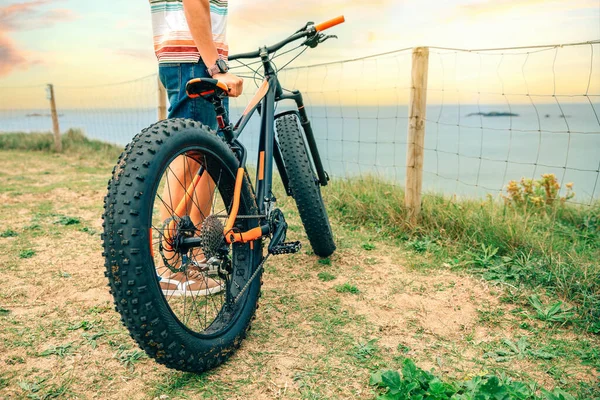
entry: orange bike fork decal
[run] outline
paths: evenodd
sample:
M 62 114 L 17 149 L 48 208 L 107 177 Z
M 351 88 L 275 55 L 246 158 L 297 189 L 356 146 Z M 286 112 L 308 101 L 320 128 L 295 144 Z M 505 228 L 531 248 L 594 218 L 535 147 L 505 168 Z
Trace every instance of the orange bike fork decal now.
M 238 214 L 241 191 L 244 175 L 244 168 L 239 168 L 237 172 L 234 191 L 233 204 L 224 229 L 224 234 L 228 243 L 233 243 L 230 240 L 230 234 Z
M 238 215 L 241 192 L 241 190 L 245 172 L 243 168 L 239 168 L 237 173 L 234 191 L 234 195 L 233 204 L 223 232 L 225 237 L 226 242 L 230 244 L 236 242 L 247 243 L 261 238 L 264 234 L 263 229 L 259 226 L 244 232 L 233 232 L 233 226 Z
M 264 178 L 264 170 L 265 152 L 263 151 L 261 151 L 259 157 L 259 163 L 258 178 L 259 180 L 263 180 Z

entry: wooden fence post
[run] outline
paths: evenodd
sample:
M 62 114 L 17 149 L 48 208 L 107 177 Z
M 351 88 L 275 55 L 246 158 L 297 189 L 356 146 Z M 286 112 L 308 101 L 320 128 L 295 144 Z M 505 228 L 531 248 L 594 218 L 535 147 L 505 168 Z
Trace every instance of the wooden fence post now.
M 425 121 L 426 115 L 426 100 L 427 88 L 429 51 L 428 47 L 418 47 L 413 49 L 412 58 L 411 87 L 409 107 L 409 118 L 407 148 L 405 197 L 405 205 L 408 210 L 410 224 L 416 225 L 421 207 L 421 198 L 424 152 Z
M 166 90 L 158 76 L 157 80 L 158 92 L 158 119 L 159 121 L 167 119 L 167 95 Z
M 62 152 L 62 143 L 61 138 L 58 118 L 54 93 L 53 87 L 52 83 L 47 85 L 48 97 L 50 104 L 51 114 L 53 126 L 54 140 L 54 150 L 59 153 Z

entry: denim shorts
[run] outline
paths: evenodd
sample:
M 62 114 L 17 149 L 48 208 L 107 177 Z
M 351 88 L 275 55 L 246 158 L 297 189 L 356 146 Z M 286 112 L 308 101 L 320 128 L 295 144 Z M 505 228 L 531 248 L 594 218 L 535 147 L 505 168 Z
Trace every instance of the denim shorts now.
M 194 78 L 209 78 L 206 66 L 201 60 L 197 63 L 159 63 L 159 78 L 166 89 L 169 102 L 168 114 L 168 118 L 189 118 L 200 122 L 209 126 L 213 131 L 217 129 L 216 113 L 212 104 L 202 98 L 191 99 L 187 97 L 185 88 L 188 81 Z M 228 110 L 228 100 L 227 97 L 224 101 L 225 110 Z

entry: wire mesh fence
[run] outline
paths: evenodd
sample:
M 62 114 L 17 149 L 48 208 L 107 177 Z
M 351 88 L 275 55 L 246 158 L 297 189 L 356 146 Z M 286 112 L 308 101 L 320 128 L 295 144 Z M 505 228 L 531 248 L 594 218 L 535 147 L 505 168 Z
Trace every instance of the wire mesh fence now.
M 533 179 L 549 173 L 555 174 L 563 190 L 571 181 L 577 195 L 572 201 L 587 205 L 599 196 L 600 155 L 600 41 L 560 45 L 471 50 L 430 47 L 424 146 L 423 190 L 476 197 L 501 193 L 510 180 Z M 406 178 L 411 62 L 412 48 L 344 61 L 299 67 L 286 67 L 299 53 L 289 52 L 272 61 L 280 68 L 279 77 L 284 89 L 299 89 L 303 94 L 325 167 L 331 176 L 349 178 L 369 174 L 403 187 Z M 158 93 L 157 78 L 154 74 L 133 81 L 84 87 L 54 86 L 61 129 L 80 128 L 90 137 L 124 145 L 140 130 L 157 120 Z M 51 131 L 52 127 L 44 85 L 16 88 L 0 87 L 0 131 Z M 233 72 L 245 78 L 245 95 L 231 101 L 231 116 L 234 121 L 242 112 L 254 91 L 252 87 L 262 81 L 260 63 L 232 64 Z M 251 152 L 258 147 L 259 119 L 255 117 L 241 137 Z M 281 103 L 277 112 L 293 105 Z

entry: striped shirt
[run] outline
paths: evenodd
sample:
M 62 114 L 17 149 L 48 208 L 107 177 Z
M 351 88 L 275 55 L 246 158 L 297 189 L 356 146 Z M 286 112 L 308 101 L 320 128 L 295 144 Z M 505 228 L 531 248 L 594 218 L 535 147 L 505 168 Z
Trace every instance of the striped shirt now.
M 200 54 L 194 42 L 186 20 L 183 8 L 183 0 L 150 0 L 152 18 L 154 45 L 155 52 L 159 63 L 197 63 L 200 59 Z M 227 9 L 228 0 L 209 0 L 213 38 L 216 47 L 220 58 L 227 60 L 228 50 L 226 39 Z M 209 60 L 205 63 L 209 66 L 213 64 L 215 60 Z

